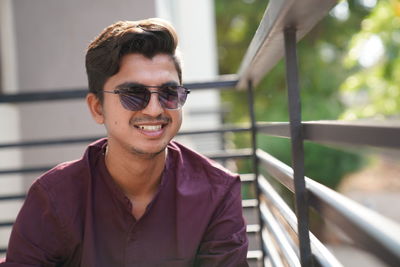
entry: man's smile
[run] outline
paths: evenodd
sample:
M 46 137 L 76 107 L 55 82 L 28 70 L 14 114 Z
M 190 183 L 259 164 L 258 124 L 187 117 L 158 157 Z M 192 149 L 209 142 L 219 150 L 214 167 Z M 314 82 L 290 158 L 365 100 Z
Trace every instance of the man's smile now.
M 162 129 L 163 125 L 135 125 L 135 127 L 145 131 L 157 131 Z
M 135 118 L 130 121 L 130 124 L 135 128 L 145 133 L 162 133 L 165 127 L 172 121 L 170 117 L 164 116 L 160 116 L 162 117 L 154 118 Z

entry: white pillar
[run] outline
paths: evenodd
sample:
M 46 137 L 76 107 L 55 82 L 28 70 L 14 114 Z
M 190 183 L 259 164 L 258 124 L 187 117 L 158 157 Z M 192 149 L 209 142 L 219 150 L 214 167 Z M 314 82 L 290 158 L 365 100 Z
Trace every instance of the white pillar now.
M 18 90 L 16 47 L 14 25 L 13 8 L 13 4 L 12 0 L 0 0 L 0 72 L 1 82 L 0 89 L 0 93 L 4 94 L 11 93 L 16 93 Z M 11 142 L 18 142 L 20 139 L 20 123 L 19 110 L 17 106 L 12 104 L 0 104 L 0 143 Z M 3 175 L 0 179 L 0 195 L 21 194 L 24 190 L 23 183 L 21 175 L 16 174 L 14 175 Z M 21 154 L 19 149 L 0 149 L 0 169 L 17 168 L 21 166 Z M 0 221 L 13 220 L 17 213 L 22 201 L 2 201 L 0 204 Z M 0 247 L 4 247 L 7 245 L 11 227 L 2 227 L 0 230 Z
M 178 32 L 179 38 L 179 46 L 182 53 L 183 63 L 183 81 L 196 81 L 209 79 L 213 79 L 218 76 L 217 54 L 215 28 L 214 2 L 211 0 L 156 0 L 156 6 L 157 16 L 164 18 L 172 22 Z M 211 128 L 219 125 L 221 120 L 219 111 L 220 107 L 220 99 L 219 92 L 215 90 L 203 90 L 191 93 L 184 108 L 185 114 L 182 129 L 188 129 Z M 197 139 L 185 138 L 180 140 L 189 145 L 201 151 L 217 150 L 220 146 L 220 140 L 218 135 L 210 134 Z

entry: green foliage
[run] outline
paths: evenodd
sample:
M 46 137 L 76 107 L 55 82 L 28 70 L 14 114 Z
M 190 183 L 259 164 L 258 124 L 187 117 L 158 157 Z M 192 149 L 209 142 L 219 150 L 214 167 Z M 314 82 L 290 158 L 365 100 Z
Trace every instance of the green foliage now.
M 343 70 L 343 59 L 347 54 L 347 49 L 352 36 L 361 30 L 361 20 L 370 12 L 356 1 L 349 1 L 350 17 L 345 21 L 341 21 L 329 15 L 312 30 L 298 45 L 298 55 L 300 83 L 302 102 L 302 120 L 319 120 L 336 119 L 346 109 L 341 102 L 338 89 L 348 76 L 347 72 Z M 215 0 L 216 6 L 219 60 L 221 74 L 236 73 L 240 63 L 262 17 L 267 4 L 265 1 L 257 0 L 252 1 L 230 0 Z M 314 144 L 305 143 L 305 159 L 306 175 L 334 188 L 337 185 L 344 174 L 358 168 L 362 162 L 360 157 L 354 154 Z M 280 62 L 261 82 L 256 89 L 255 96 L 255 108 L 257 121 L 288 121 L 285 69 L 284 62 Z M 249 122 L 246 92 L 223 92 L 222 97 L 224 101 L 229 103 L 231 110 L 226 118 L 228 122 Z M 288 164 L 291 160 L 289 140 L 263 136 L 257 138 L 258 146 Z M 235 137 L 234 142 L 239 147 L 248 147 L 250 143 L 250 136 L 240 135 Z M 246 172 L 250 170 L 248 162 L 242 166 Z
M 219 59 L 220 73 L 230 74 L 236 72 L 244 54 L 245 50 L 249 43 L 257 28 L 267 4 L 267 2 L 263 0 L 244 1 L 240 0 L 215 0 L 215 6 L 217 30 L 218 53 Z
M 307 176 L 311 177 L 325 185 L 334 188 L 339 185 L 340 181 L 344 174 L 355 171 L 363 162 L 357 154 L 316 144 L 310 143 L 305 143 L 305 171 Z
M 367 17 L 361 21 L 362 26 L 360 31 L 352 37 L 349 46 L 349 51 L 344 61 L 348 71 L 352 73 L 341 86 L 342 97 L 348 102 L 349 108 L 340 116 L 344 119 L 351 119 L 389 116 L 398 115 L 400 110 L 400 52 L 399 48 L 400 40 L 400 1 L 381 0 Z M 375 51 L 370 51 L 368 44 L 375 44 L 375 47 L 382 48 Z

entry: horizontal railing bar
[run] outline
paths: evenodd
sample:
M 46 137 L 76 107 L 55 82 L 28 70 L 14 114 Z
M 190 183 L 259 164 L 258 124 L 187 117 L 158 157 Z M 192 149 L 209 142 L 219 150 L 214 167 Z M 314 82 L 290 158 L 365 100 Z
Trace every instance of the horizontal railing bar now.
M 239 149 L 237 150 L 232 150 L 217 152 L 210 153 L 206 154 L 207 157 L 214 160 L 232 159 L 236 159 L 245 158 L 251 157 L 252 154 L 251 149 Z M 31 173 L 40 173 L 45 172 L 53 168 L 56 164 L 52 166 L 45 166 L 27 167 L 23 168 L 7 169 L 0 169 L 0 176 L 2 176 L 8 174 L 14 174 L 18 173 L 22 174 Z
M 261 216 L 265 226 L 268 228 L 270 234 L 273 235 L 275 241 L 278 245 L 285 258 L 290 266 L 296 266 L 301 267 L 300 262 L 296 252 L 293 249 L 289 241 L 278 224 L 276 220 L 265 204 L 261 203 L 260 206 L 260 210 Z
M 22 103 L 44 101 L 64 100 L 71 99 L 83 99 L 87 94 L 89 90 L 82 88 L 80 89 L 69 89 L 40 92 L 30 92 L 11 94 L 0 94 L 0 103 Z M 190 89 L 193 90 L 216 88 L 232 88 L 236 86 L 237 82 L 237 76 L 233 75 L 223 75 L 212 81 L 208 80 L 209 81 L 191 82 L 185 83 L 185 86 Z
M 0 145 L 0 149 L 10 148 L 21 147 L 25 148 L 30 147 L 47 146 L 62 145 L 78 143 L 89 143 L 94 142 L 94 141 L 104 137 L 105 136 L 96 136 L 98 137 L 94 137 L 72 138 L 59 139 L 49 140 L 44 140 L 30 141 L 26 141 L 10 143 L 1 143 Z
M 296 230 L 295 232 L 297 235 L 297 243 L 293 238 L 293 233 L 290 232 L 286 225 L 288 223 L 283 223 L 285 222 L 281 221 L 285 219 L 281 218 L 282 215 L 278 215 L 281 213 L 277 212 L 273 213 L 273 209 L 272 211 L 273 206 L 271 205 L 267 205 L 266 201 L 262 201 L 260 205 L 262 204 L 265 205 L 274 217 L 275 221 L 277 222 L 277 226 L 278 226 L 288 242 L 288 243 L 296 253 L 296 256 L 300 258 L 300 249 L 298 245 L 299 239 L 298 233 Z M 262 192 L 261 187 L 260 189 L 260 196 L 262 196 L 266 197 Z M 310 257 L 312 257 L 312 253 L 310 248 Z M 260 198 L 263 199 L 263 197 Z
M 294 232 L 297 234 L 297 219 L 295 214 L 292 210 L 273 188 L 266 178 L 261 175 L 259 176 L 258 183 L 261 191 L 267 199 L 267 201 L 273 205 L 284 218 Z M 312 252 L 318 261 L 320 265 L 326 267 L 330 266 L 333 267 L 338 267 L 343 266 L 328 249 L 310 232 L 310 237 Z
M 287 122 L 258 122 L 256 126 L 257 128 L 258 133 L 268 134 L 268 135 L 280 137 L 290 138 L 290 132 L 289 123 Z
M 6 221 L 4 222 L 0 222 L 0 228 L 11 227 L 13 226 L 14 222 L 15 221 Z
M 387 124 L 368 122 L 356 122 L 330 121 L 317 121 L 315 122 L 307 122 L 303 123 L 303 128 L 305 139 L 317 142 L 326 143 L 332 142 L 337 143 L 342 143 L 354 145 L 365 145 L 388 148 L 400 148 L 400 122 L 386 121 Z
M 207 157 L 214 160 L 231 159 L 247 158 L 252 156 L 252 150 L 250 149 L 237 149 L 239 150 L 235 150 L 219 152 L 210 153 L 206 154 Z
M 54 168 L 55 165 L 49 166 L 49 165 L 47 166 L 41 166 L 31 167 L 7 169 L 1 169 L 0 172 L 0 177 L 4 175 L 11 174 L 17 174 L 38 173 L 42 173 Z
M 87 89 L 70 89 L 68 90 L 47 91 L 45 92 L 30 92 L 10 94 L 0 94 L 0 103 L 26 103 L 44 101 L 64 100 L 77 99 L 83 99 L 87 95 L 88 91 Z
M 355 122 L 339 121 L 310 121 L 302 123 L 303 133 L 304 140 L 329 144 L 339 144 L 362 145 L 386 148 L 400 148 L 400 123 L 397 121 L 388 121 L 386 124 L 360 121 Z M 260 133 L 264 133 L 274 136 L 290 138 L 289 123 L 284 122 L 280 123 L 260 123 L 256 126 Z
M 0 196 L 0 201 L 4 201 L 17 200 L 24 200 L 26 196 L 26 194 L 16 194 L 14 195 L 4 195 Z
M 178 133 L 178 136 L 187 135 L 207 134 L 214 133 L 221 133 L 234 132 L 232 133 L 239 132 L 245 132 L 250 130 L 252 128 L 248 127 L 238 127 L 232 126 L 228 127 L 224 126 L 226 127 L 215 128 L 213 129 L 193 130 L 183 130 Z
M 191 90 L 206 89 L 211 89 L 211 88 L 215 89 L 232 88 L 236 87 L 238 80 L 238 76 L 234 74 L 230 74 L 228 75 L 223 75 L 219 76 L 217 80 L 211 81 L 204 81 L 194 82 L 184 83 L 184 86 Z
M 319 212 L 322 216 L 327 218 L 342 229 L 357 245 L 369 251 L 390 265 L 400 262 L 400 226 L 379 214 L 351 200 L 328 188 L 306 177 L 306 186 L 309 196 L 311 206 Z M 285 164 L 264 151 L 257 149 L 257 155 L 261 164 L 271 175 L 277 179 L 290 190 L 294 193 L 293 182 L 293 170 Z
M 270 234 L 268 230 L 264 229 L 261 233 L 262 243 L 266 256 L 267 254 L 268 259 L 273 267 L 282 267 L 287 266 L 287 264 L 283 265 L 282 260 L 277 247 L 273 241 L 273 239 Z M 263 265 L 268 266 L 268 263 Z
M 354 124 L 345 122 L 333 121 L 328 122 L 323 121 L 319 122 L 303 122 L 304 139 L 310 141 L 332 144 L 333 143 L 344 143 L 354 145 L 365 145 L 390 148 L 396 148 L 400 147 L 400 126 L 396 125 L 386 125 L 386 126 Z M 94 137 L 72 138 L 49 140 L 26 141 L 9 143 L 0 143 L 0 149 L 20 147 L 27 147 L 46 146 L 61 145 L 77 143 L 89 143 L 101 138 L 102 136 Z M 264 133 L 269 135 L 290 138 L 289 127 L 289 123 L 260 123 L 256 126 L 260 133 Z M 237 132 L 245 132 L 250 130 L 250 127 L 228 126 L 218 128 L 197 130 L 183 131 L 179 132 L 178 136 L 216 133 Z
M 400 147 L 400 125 L 379 125 L 355 123 L 335 121 L 320 121 L 318 122 L 303 122 L 304 140 L 326 143 L 345 143 L 355 145 L 366 145 L 391 148 Z M 19 147 L 27 147 L 46 146 L 61 145 L 77 143 L 89 143 L 101 138 L 100 135 L 95 137 L 71 138 L 48 140 L 26 141 L 10 143 L 0 143 L 0 149 Z M 290 138 L 289 123 L 260 123 L 256 126 L 260 133 L 264 133 L 275 136 L 285 137 Z M 200 130 L 182 131 L 177 135 L 190 135 L 216 133 L 237 132 L 249 131 L 250 127 L 230 126 L 224 126 L 224 127 Z
M 371 123 L 359 122 L 354 123 L 339 121 L 318 121 L 316 122 L 303 122 L 303 135 L 305 140 L 329 144 L 336 143 L 340 144 L 343 143 L 354 145 L 365 145 L 390 148 L 396 148 L 400 147 L 400 125 L 375 125 Z M 102 137 L 98 136 L 96 137 L 72 138 L 64 139 L 48 140 L 28 141 L 9 143 L 1 143 L 0 148 L 26 147 L 45 146 L 60 145 L 76 143 L 86 143 L 94 141 Z M 285 122 L 277 123 L 258 123 L 257 128 L 259 132 L 275 136 L 290 138 L 289 124 Z M 224 127 L 208 129 L 184 131 L 179 132 L 178 136 L 216 133 L 237 132 L 245 132 L 250 130 L 250 127 L 230 126 L 224 126 Z
M 292 174 L 292 170 L 290 167 L 286 168 L 287 165 L 277 159 L 271 155 L 264 151 L 260 149 L 257 149 L 256 153 L 259 160 L 260 165 L 264 167 L 272 177 L 276 179 L 287 188 L 292 192 L 294 192 L 293 178 Z
M 337 225 L 361 247 L 380 258 L 384 262 L 392 266 L 397 266 L 400 262 L 400 226 L 394 222 L 371 210 L 321 185 L 310 179 L 308 180 L 307 185 L 310 193 L 309 196 L 310 204 L 322 215 Z
M 104 136 L 97 136 L 93 137 L 68 138 L 49 140 L 45 140 L 27 141 L 7 143 L 0 143 L 0 149 L 21 147 L 27 148 L 25 147 L 49 146 L 60 145 L 79 143 L 90 143 L 101 138 L 104 138 Z M 188 135 L 207 134 L 215 133 L 238 132 L 243 132 L 251 130 L 249 127 L 231 126 L 225 126 L 223 127 L 213 128 L 209 129 L 193 130 L 185 130 L 178 132 L 178 136 Z

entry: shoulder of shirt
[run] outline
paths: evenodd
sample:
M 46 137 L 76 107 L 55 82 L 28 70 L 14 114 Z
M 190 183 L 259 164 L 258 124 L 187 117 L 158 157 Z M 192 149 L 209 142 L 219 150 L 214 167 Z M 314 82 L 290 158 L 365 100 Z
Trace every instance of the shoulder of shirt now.
M 74 160 L 61 163 L 57 165 L 53 168 L 46 172 L 37 179 L 34 183 L 40 184 L 46 191 L 56 193 L 60 192 L 65 191 L 66 188 L 73 188 L 75 189 L 84 186 L 88 181 L 90 174 L 90 162 L 91 158 L 100 152 L 105 140 L 101 139 L 93 143 L 88 146 L 83 156 L 79 159 Z
M 232 172 L 213 160 L 175 141 L 170 141 L 168 148 L 178 154 L 182 165 L 185 166 L 185 169 L 191 172 L 191 176 L 194 175 L 198 177 L 201 176 L 206 176 L 214 183 L 230 185 L 239 179 L 239 175 Z

